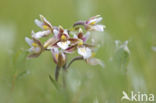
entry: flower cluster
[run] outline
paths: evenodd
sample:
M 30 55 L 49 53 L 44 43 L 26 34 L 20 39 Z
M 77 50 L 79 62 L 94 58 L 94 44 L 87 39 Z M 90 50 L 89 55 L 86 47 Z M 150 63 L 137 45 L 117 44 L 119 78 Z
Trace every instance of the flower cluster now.
M 41 31 L 37 32 L 32 31 L 31 36 L 32 39 L 31 39 L 27 37 L 26 36 L 25 41 L 29 44 L 30 48 L 28 51 L 30 52 L 29 58 L 36 57 L 37 57 L 42 53 L 45 51 L 51 51 L 52 55 L 54 61 L 58 67 L 63 67 L 67 62 L 67 54 L 70 54 L 76 51 L 81 56 L 79 56 L 89 64 L 94 65 L 98 64 L 103 65 L 101 61 L 98 59 L 94 57 L 96 45 L 92 43 L 88 44 L 89 40 L 87 39 L 91 38 L 90 35 L 92 31 L 98 31 L 103 32 L 105 27 L 106 26 L 98 24 L 102 19 L 103 18 L 99 15 L 92 17 L 85 21 L 79 21 L 75 23 L 74 24 L 72 29 L 71 30 L 65 29 L 61 26 L 53 26 L 44 16 L 40 15 L 40 20 L 36 19 L 35 18 L 35 23 L 39 28 L 40 26 Z M 48 40 L 43 43 L 41 43 L 40 39 L 46 37 L 47 37 Z

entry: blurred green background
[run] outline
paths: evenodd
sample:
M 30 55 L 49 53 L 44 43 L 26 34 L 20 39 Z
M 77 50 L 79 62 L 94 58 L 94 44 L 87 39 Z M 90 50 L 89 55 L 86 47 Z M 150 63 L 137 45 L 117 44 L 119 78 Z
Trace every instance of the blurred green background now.
M 156 0 L 0 0 L 0 103 L 120 103 L 123 90 L 129 93 L 132 91 L 144 93 L 152 93 L 156 95 L 156 44 Z M 43 53 L 39 58 L 33 59 L 26 59 L 27 53 L 24 51 L 29 48 L 24 39 L 26 36 L 30 37 L 31 29 L 36 31 L 40 30 L 34 23 L 34 18 L 39 18 L 39 14 L 43 15 L 54 25 L 61 25 L 65 28 L 70 28 L 75 21 L 80 20 L 84 20 L 92 16 L 99 14 L 104 18 L 102 24 L 106 25 L 105 33 L 99 34 L 102 46 L 99 49 L 96 56 L 104 62 L 106 68 L 102 68 L 99 66 L 91 66 L 82 61 L 78 61 L 72 64 L 67 74 L 67 88 L 58 90 L 54 86 L 50 81 L 48 77 L 50 73 L 54 78 L 54 71 L 55 65 L 52 60 L 51 53 L 47 52 Z M 120 40 L 124 43 L 125 39 L 129 41 L 128 46 L 131 54 L 124 54 L 124 52 L 116 51 L 114 40 Z M 125 69 L 123 74 L 121 69 Z M 59 82 L 61 83 L 61 76 Z M 113 61 L 110 60 L 114 57 Z M 123 68 L 120 67 L 124 64 Z

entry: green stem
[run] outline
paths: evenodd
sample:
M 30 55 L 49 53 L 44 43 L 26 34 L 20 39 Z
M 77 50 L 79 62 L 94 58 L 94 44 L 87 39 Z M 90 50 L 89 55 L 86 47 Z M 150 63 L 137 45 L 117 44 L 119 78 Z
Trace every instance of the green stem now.
M 58 81 L 59 74 L 60 68 L 57 64 L 55 71 L 55 80 Z
M 64 65 L 63 68 L 63 87 L 66 88 L 66 78 L 67 70 L 74 61 L 79 60 L 83 60 L 83 57 L 82 56 L 78 56 L 78 57 L 73 58 L 69 63 Z
M 83 60 L 83 57 L 81 56 L 79 56 L 74 58 L 66 65 L 65 66 L 63 69 L 66 70 L 70 67 L 73 62 L 79 60 Z

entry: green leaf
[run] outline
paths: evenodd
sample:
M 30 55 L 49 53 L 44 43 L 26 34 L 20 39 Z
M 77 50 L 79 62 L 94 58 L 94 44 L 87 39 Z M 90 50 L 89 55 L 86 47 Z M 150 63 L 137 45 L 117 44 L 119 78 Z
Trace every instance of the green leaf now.
M 49 75 L 49 78 L 51 82 L 58 91 L 59 88 L 58 83 L 55 81 L 51 75 Z

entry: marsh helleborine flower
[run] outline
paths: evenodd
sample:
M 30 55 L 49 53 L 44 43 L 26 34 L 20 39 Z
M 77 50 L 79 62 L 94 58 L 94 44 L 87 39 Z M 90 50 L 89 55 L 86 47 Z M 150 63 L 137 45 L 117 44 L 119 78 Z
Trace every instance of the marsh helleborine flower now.
M 52 57 L 57 66 L 57 69 L 60 68 L 62 67 L 67 69 L 68 66 L 66 66 L 67 62 L 67 54 L 75 53 L 73 52 L 76 51 L 80 56 L 79 60 L 81 58 L 86 61 L 86 63 L 93 65 L 95 65 L 99 64 L 103 67 L 103 63 L 99 60 L 100 59 L 94 58 L 94 50 L 96 47 L 96 45 L 86 43 L 89 41 L 91 31 L 98 31 L 103 32 L 105 27 L 104 25 L 98 24 L 102 19 L 102 18 L 100 15 L 94 16 L 85 21 L 79 21 L 75 23 L 74 22 L 73 29 L 71 30 L 65 29 L 61 26 L 53 26 L 44 16 L 40 15 L 40 20 L 36 19 L 35 20 L 35 24 L 42 29 L 42 30 L 35 33 L 33 30 L 31 34 L 32 39 L 30 39 L 27 37 L 26 36 L 25 41 L 29 44 L 30 48 L 28 51 L 31 53 L 28 57 L 32 58 L 33 57 L 38 57 L 42 52 L 47 51 L 51 51 L 52 55 Z M 49 38 L 43 43 L 41 43 L 40 39 L 44 37 L 45 37 Z M 80 25 L 84 26 L 84 29 L 85 31 L 82 30 L 82 28 L 76 29 L 78 25 Z M 58 74 L 58 70 L 57 70 L 56 75 L 59 75 Z M 72 60 L 76 60 L 75 58 Z M 57 80 L 57 76 L 56 77 Z
M 79 21 L 77 22 L 73 25 L 74 27 L 78 25 L 83 25 L 84 26 L 86 30 L 93 31 L 98 31 L 103 32 L 105 27 L 105 25 L 98 24 L 103 18 L 99 15 L 95 15 L 97 16 L 94 16 L 85 21 Z

